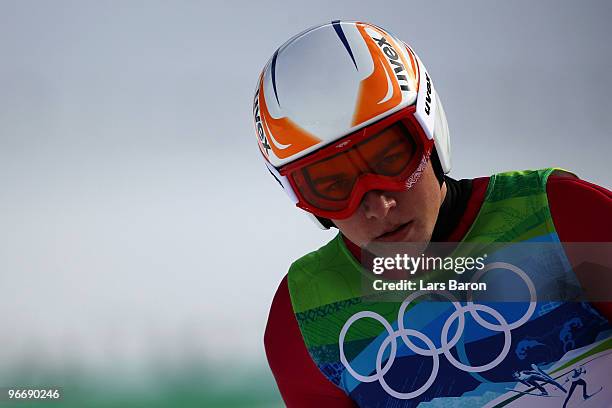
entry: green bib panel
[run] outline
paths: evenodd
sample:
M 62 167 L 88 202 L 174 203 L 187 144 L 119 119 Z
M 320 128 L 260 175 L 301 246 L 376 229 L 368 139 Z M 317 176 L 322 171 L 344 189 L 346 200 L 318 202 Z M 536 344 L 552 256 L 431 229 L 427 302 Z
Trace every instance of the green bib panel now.
M 467 304 L 459 302 L 454 306 L 449 302 L 412 302 L 401 311 L 402 302 L 376 301 L 364 297 L 363 283 L 374 279 L 351 254 L 339 234 L 325 246 L 293 263 L 288 274 L 288 285 L 294 312 L 306 346 L 313 360 L 323 374 L 361 406 L 391 407 L 413 407 L 434 400 L 481 395 L 483 404 L 503 394 L 509 382 L 515 382 L 514 373 L 535 364 L 548 366 L 560 362 L 569 351 L 595 344 L 600 334 L 610 328 L 609 323 L 585 303 L 554 302 L 490 303 L 470 311 Z M 502 253 L 499 248 L 511 243 L 559 243 L 549 208 L 546 191 L 546 182 L 554 168 L 534 171 L 521 171 L 496 174 L 490 178 L 484 201 L 475 220 L 462 241 L 492 254 L 489 261 L 495 261 L 495 253 Z M 559 244 L 552 253 L 535 254 L 521 267 L 527 270 L 534 264 L 532 258 L 542 258 L 536 265 L 541 272 L 529 272 L 539 288 L 537 280 L 550 273 L 561 273 L 569 264 Z M 402 332 L 412 343 L 411 347 L 405 343 L 398 328 L 398 319 L 408 331 Z M 462 336 L 452 319 L 463 322 L 464 313 L 466 330 Z M 447 334 L 446 345 L 442 344 L 440 333 L 445 324 L 451 327 Z M 469 318 L 470 314 L 479 314 L 481 325 Z M 579 324 L 581 333 L 578 338 L 571 329 Z M 612 347 L 609 340 L 603 348 Z

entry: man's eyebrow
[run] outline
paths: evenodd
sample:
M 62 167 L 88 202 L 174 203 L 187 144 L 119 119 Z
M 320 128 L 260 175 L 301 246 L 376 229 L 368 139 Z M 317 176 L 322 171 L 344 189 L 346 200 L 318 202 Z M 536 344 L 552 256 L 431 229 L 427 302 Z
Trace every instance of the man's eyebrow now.
M 377 161 L 378 160 L 382 159 L 387 153 L 399 145 L 400 145 L 404 144 L 402 143 L 403 141 L 399 139 L 388 145 L 381 151 L 376 153 L 372 159 Z
M 331 181 L 333 181 L 343 177 L 346 178 L 348 174 L 344 173 L 336 173 L 334 174 L 320 177 L 312 179 L 311 180 L 313 184 L 317 185 Z

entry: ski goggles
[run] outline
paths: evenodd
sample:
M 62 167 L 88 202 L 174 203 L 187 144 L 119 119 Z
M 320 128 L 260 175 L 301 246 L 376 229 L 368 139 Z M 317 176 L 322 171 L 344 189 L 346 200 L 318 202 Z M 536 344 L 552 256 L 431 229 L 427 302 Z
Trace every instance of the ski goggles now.
M 288 179 L 297 197 L 297 206 L 322 218 L 341 219 L 350 217 L 358 208 L 364 195 L 370 190 L 389 191 L 403 191 L 412 187 L 418 180 L 428 161 L 434 142 L 427 136 L 414 115 L 416 108 L 413 104 L 377 122 L 346 136 L 314 153 L 280 168 L 279 173 Z

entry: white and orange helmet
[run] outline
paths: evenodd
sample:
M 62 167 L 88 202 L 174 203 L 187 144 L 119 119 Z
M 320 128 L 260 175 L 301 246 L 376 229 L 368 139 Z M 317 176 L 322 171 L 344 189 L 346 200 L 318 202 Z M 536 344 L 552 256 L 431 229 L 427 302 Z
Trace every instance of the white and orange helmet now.
M 313 27 L 295 36 L 279 47 L 265 66 L 258 80 L 253 106 L 254 122 L 260 150 L 270 171 L 296 205 L 319 217 L 326 218 L 346 218 L 355 210 L 364 194 L 370 190 L 399 190 L 409 188 L 417 181 L 434 145 L 444 174 L 451 169 L 449 135 L 445 114 L 430 77 L 421 61 L 409 46 L 385 30 L 372 24 L 361 22 L 335 21 Z M 407 130 L 418 142 L 416 146 L 403 148 L 407 152 L 420 154 L 414 160 L 402 162 L 404 170 L 388 172 L 374 170 L 363 161 L 374 147 L 362 148 L 367 140 L 397 122 L 401 122 L 403 131 Z M 344 152 L 348 152 L 344 162 L 350 162 L 355 175 L 347 185 L 350 191 L 338 194 L 334 186 L 333 193 L 314 191 L 310 179 L 312 174 L 298 174 L 299 170 L 314 163 L 321 169 L 330 166 L 319 164 Z M 389 141 L 395 136 L 383 136 Z

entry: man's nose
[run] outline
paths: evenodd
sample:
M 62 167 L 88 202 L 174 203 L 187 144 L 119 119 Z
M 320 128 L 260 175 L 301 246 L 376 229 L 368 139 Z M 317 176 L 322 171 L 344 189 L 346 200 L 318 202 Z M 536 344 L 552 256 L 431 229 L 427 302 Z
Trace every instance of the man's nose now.
M 390 210 L 397 205 L 396 201 L 394 198 L 382 191 L 373 190 L 366 193 L 361 204 L 366 218 L 371 219 L 379 218 L 380 219 L 386 217 Z

